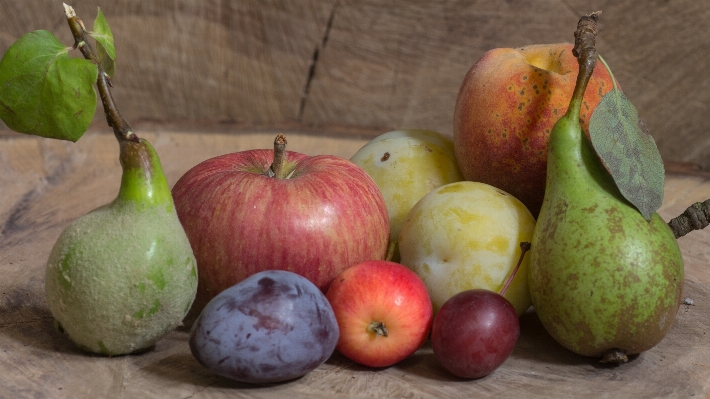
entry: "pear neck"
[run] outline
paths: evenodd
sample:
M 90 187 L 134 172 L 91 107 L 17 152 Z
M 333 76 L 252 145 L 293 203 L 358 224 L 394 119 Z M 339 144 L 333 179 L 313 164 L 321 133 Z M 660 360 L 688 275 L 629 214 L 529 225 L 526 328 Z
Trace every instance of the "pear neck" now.
M 556 179 L 548 179 L 548 184 L 554 181 L 560 182 L 567 177 L 573 179 L 578 178 L 577 173 L 572 172 L 582 170 L 585 166 L 586 162 L 584 154 L 587 149 L 585 145 L 584 135 L 574 112 L 569 112 L 557 122 L 550 136 L 549 142 L 548 163 L 548 176 L 555 175 Z
M 596 153 L 591 142 L 583 131 L 577 119 L 571 119 L 575 116 L 571 114 L 565 116 L 558 121 L 550 136 L 549 144 L 546 192 L 557 192 L 558 196 L 567 198 L 571 192 L 589 189 L 593 187 L 595 192 L 601 192 L 615 197 L 621 201 L 625 201 L 619 191 L 610 175 Z M 585 191 L 585 196 L 591 195 L 591 191 Z
M 136 141 L 128 140 L 119 140 L 120 150 L 120 161 L 123 171 L 120 189 L 116 200 L 120 202 L 133 202 L 145 206 L 158 206 L 163 205 L 172 206 L 173 202 L 167 180 L 163 172 L 159 157 L 150 143 L 142 138 Z
M 596 16 L 594 14 L 581 19 L 575 35 L 575 45 L 573 52 L 578 61 L 578 72 L 575 85 L 567 111 L 556 123 L 550 135 L 548 147 L 548 176 L 554 174 L 560 177 L 556 180 L 564 180 L 564 176 L 573 180 L 578 178 L 576 171 L 586 174 L 588 165 L 593 162 L 592 158 L 596 156 L 591 144 L 582 130 L 580 122 L 580 112 L 586 90 L 596 64 L 597 57 L 595 48 L 596 28 Z M 548 179 L 548 183 L 553 179 Z
M 581 108 L 586 90 L 587 87 L 594 69 L 595 59 L 589 61 L 579 62 L 579 70 L 570 103 L 564 117 L 573 122 L 578 123 Z

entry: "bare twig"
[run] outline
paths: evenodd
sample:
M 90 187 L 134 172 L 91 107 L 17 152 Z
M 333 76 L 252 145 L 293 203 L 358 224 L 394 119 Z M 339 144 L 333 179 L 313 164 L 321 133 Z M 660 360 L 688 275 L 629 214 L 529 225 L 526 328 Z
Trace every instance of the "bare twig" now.
M 692 205 L 685 210 L 684 213 L 671 220 L 668 224 L 676 238 L 679 238 L 687 234 L 692 231 L 704 229 L 706 227 L 710 224 L 710 199 L 703 202 L 698 202 Z

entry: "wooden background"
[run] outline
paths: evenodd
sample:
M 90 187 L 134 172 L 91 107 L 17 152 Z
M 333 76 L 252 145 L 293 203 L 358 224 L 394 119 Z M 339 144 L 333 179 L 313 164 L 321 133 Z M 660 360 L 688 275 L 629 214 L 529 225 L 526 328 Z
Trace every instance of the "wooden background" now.
M 125 0 L 117 1 L 77 0 L 69 2 L 90 28 L 100 5 L 114 31 L 118 60 L 114 94 L 125 118 L 136 127 L 170 125 L 192 130 L 222 129 L 236 135 L 244 129 L 279 127 L 337 135 L 370 136 L 397 128 L 418 127 L 451 134 L 453 109 L 458 89 L 466 70 L 489 48 L 570 41 L 579 15 L 602 9 L 599 48 L 651 131 L 665 160 L 692 162 L 710 171 L 710 54 L 706 51 L 710 46 L 710 0 L 587 1 L 583 0 L 413 0 L 300 0 L 296 1 L 252 0 Z M 68 45 L 72 44 L 60 0 L 0 0 L 0 55 L 23 33 L 37 29 L 49 29 Z
M 586 1 L 579 0 L 435 1 L 327 1 L 129 0 L 95 1 L 78 0 L 70 3 L 90 27 L 100 5 L 114 31 L 119 59 L 114 94 L 125 118 L 156 147 L 171 185 L 194 164 L 215 155 L 258 147 L 270 148 L 275 131 L 289 134 L 289 149 L 313 155 L 327 153 L 350 158 L 370 137 L 399 127 L 429 128 L 451 135 L 453 108 L 460 82 L 468 68 L 489 48 L 570 41 L 579 15 L 603 9 L 599 47 L 651 131 L 669 165 L 661 216 L 668 221 L 694 202 L 710 198 L 710 119 L 710 54 L 710 0 Z M 522 316 L 522 336 L 512 357 L 492 375 L 476 382 L 453 379 L 438 366 L 428 345 L 397 366 L 378 371 L 360 367 L 337 354 L 307 377 L 285 384 L 255 388 L 221 379 L 199 365 L 189 353 L 186 329 L 173 330 L 148 353 L 110 358 L 84 354 L 54 329 L 44 296 L 44 268 L 50 249 L 60 232 L 73 220 L 116 197 L 120 175 L 116 143 L 99 112 L 90 132 L 76 144 L 15 134 L 0 125 L 0 398 L 302 398 L 379 397 L 445 398 L 478 397 L 580 398 L 629 397 L 705 397 L 710 391 L 710 246 L 710 231 L 695 232 L 679 240 L 686 268 L 685 292 L 695 305 L 681 305 L 674 327 L 661 344 L 620 367 L 607 367 L 564 350 L 546 334 L 533 312 Z M 0 55 L 23 33 L 40 28 L 52 31 L 67 45 L 72 44 L 60 1 L 38 0 L 0 0 Z

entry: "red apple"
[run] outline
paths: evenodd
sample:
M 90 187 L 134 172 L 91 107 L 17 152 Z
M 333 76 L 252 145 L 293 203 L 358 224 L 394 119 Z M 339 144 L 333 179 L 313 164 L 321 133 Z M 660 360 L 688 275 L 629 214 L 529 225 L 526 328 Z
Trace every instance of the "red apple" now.
M 211 299 L 225 289 L 260 271 L 271 270 L 286 270 L 304 276 L 325 292 L 333 279 L 348 266 L 367 260 L 384 258 L 388 246 L 389 226 L 385 202 L 376 184 L 362 169 L 346 159 L 328 155 L 310 156 L 285 150 L 285 137 L 278 135 L 275 150 L 251 150 L 223 155 L 202 162 L 185 173 L 174 186 L 172 192 L 178 216 L 186 232 L 197 261 L 198 273 L 198 288 L 195 306 L 199 310 Z
M 326 294 L 335 314 L 340 330 L 340 337 L 336 348 L 344 355 L 355 362 L 370 367 L 386 367 L 394 364 L 413 354 L 425 341 L 429 333 L 433 313 L 432 304 L 425 285 L 417 275 L 405 266 L 389 261 L 375 260 L 357 264 L 345 270 L 335 279 Z
M 508 358 L 515 348 L 520 332 L 519 320 L 514 307 L 500 294 L 484 289 L 474 289 L 458 293 L 445 302 L 434 318 L 431 338 L 434 355 L 440 364 L 451 373 L 462 378 L 478 378 L 486 376 L 499 367 Z
M 544 195 L 547 159 L 547 144 L 552 127 L 567 110 L 578 72 L 578 63 L 572 52 L 573 44 L 562 44 L 534 45 L 516 49 L 502 48 L 490 50 L 468 71 L 461 85 L 455 108 L 453 134 L 455 153 L 461 172 L 466 180 L 482 182 L 504 190 L 523 202 L 537 219 Z M 614 87 L 606 68 L 600 67 L 595 69 L 584 97 L 580 115 L 582 127 L 588 135 L 588 123 L 592 113 L 604 95 Z

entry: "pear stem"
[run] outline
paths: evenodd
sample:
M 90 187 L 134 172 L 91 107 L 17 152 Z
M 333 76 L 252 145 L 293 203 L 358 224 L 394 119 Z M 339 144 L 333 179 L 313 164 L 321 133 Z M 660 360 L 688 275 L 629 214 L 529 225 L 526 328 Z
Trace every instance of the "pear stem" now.
M 625 350 L 617 348 L 613 348 L 604 352 L 600 360 L 601 363 L 612 363 L 616 364 L 628 362 L 628 357 Z
M 581 107 L 585 91 L 594 69 L 596 63 L 597 55 L 595 45 L 596 38 L 598 31 L 597 23 L 599 15 L 602 11 L 597 11 L 580 18 L 577 29 L 574 34 L 575 38 L 575 45 L 572 51 L 578 61 L 579 67 L 576 83 L 567 113 L 572 120 L 578 120 Z
M 282 134 L 278 134 L 275 138 L 274 143 L 274 157 L 273 162 L 267 172 L 267 176 L 282 179 L 287 178 L 284 176 L 286 159 L 285 151 L 287 143 L 286 137 Z
M 695 230 L 700 230 L 710 225 L 710 199 L 703 202 L 699 202 L 695 203 L 686 209 L 684 213 L 672 219 L 668 224 L 676 239 L 677 239 Z
M 74 47 L 80 50 L 84 58 L 96 64 L 98 68 L 97 86 L 104 110 L 108 125 L 112 127 L 115 135 L 119 142 L 123 140 L 138 142 L 139 138 L 120 114 L 111 93 L 112 84 L 109 77 L 102 68 L 97 55 L 94 51 L 89 42 L 83 22 L 77 17 L 75 11 L 71 6 L 64 4 L 65 14 L 75 42 Z
M 528 242 L 521 242 L 520 245 L 521 249 L 521 253 L 516 266 L 509 277 L 504 286 L 500 292 L 500 295 L 503 296 L 507 290 L 512 281 L 516 275 L 522 263 L 524 257 L 527 251 L 531 249 L 531 244 Z

